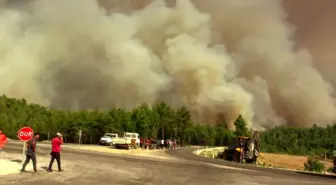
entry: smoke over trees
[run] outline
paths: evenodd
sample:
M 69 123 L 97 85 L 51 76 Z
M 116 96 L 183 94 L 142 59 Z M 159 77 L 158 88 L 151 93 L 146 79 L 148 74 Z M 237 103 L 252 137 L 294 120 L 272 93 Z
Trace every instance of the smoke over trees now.
M 107 109 L 113 106 L 121 107 L 130 110 L 139 105 L 144 101 L 151 105 L 165 100 L 173 109 L 185 105 L 190 111 L 193 119 L 201 123 L 214 125 L 225 120 L 229 129 L 234 127 L 234 121 L 239 114 L 245 118 L 249 127 L 255 129 L 263 129 L 285 124 L 293 126 L 308 127 L 314 124 L 324 126 L 333 121 L 335 114 L 334 88 L 314 65 L 315 61 L 308 50 L 298 47 L 293 38 L 295 34 L 294 26 L 289 23 L 282 1 L 257 0 L 253 1 L 233 0 L 224 1 L 220 0 L 205 1 L 199 0 L 156 1 L 144 0 L 134 1 L 130 0 L 116 1 L 74 0 L 70 1 L 62 0 L 55 1 L 37 0 L 29 0 L 30 4 L 18 2 L 5 5 L 0 14 L 0 63 L 1 67 L 0 76 L 4 80 L 0 82 L 1 93 L 14 97 L 25 97 L 27 101 L 42 104 L 49 107 L 74 110 L 85 109 Z

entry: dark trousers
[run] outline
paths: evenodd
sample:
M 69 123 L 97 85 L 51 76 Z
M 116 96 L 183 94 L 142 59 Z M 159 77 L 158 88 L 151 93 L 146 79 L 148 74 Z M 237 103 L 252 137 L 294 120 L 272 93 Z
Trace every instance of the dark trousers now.
M 49 153 L 51 154 L 51 160 L 49 166 L 49 168 L 47 169 L 52 170 L 52 166 L 55 159 L 56 159 L 58 166 L 58 170 L 61 170 L 61 163 L 60 156 L 60 152 L 53 152 Z
M 32 152 L 26 155 L 26 159 L 22 167 L 21 171 L 25 171 L 26 166 L 30 161 L 31 160 L 32 160 L 34 171 L 35 172 L 37 172 L 37 168 L 36 165 L 37 161 L 36 160 L 36 156 L 35 152 Z

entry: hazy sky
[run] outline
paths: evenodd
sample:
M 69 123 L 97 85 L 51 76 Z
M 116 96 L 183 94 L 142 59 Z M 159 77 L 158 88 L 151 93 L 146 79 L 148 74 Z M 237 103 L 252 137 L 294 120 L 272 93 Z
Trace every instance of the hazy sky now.
M 290 21 L 298 27 L 296 35 L 298 41 L 303 45 L 309 48 L 311 52 L 316 60 L 319 67 L 324 67 L 324 71 L 331 66 L 335 67 L 336 51 L 335 53 L 336 45 L 335 39 L 336 29 L 336 0 L 285 0 L 285 6 L 288 12 L 290 17 Z
M 336 52 L 333 51 L 336 49 L 335 35 L 336 31 L 336 0 L 283 0 L 291 22 L 297 26 L 297 30 L 296 39 L 303 45 L 309 48 L 316 59 L 324 63 L 331 63 L 336 57 Z M 0 0 L 0 5 L 7 1 L 12 2 L 29 1 L 31 0 Z M 148 2 L 151 0 L 133 0 L 135 3 L 133 7 L 142 2 Z M 119 0 L 99 0 L 102 2 L 107 2 L 107 4 L 111 4 Z
M 336 21 L 335 23 L 336 15 L 336 1 L 332 0 L 285 0 L 285 6 L 288 12 L 290 17 L 290 21 L 298 27 L 297 34 L 298 39 L 301 43 L 313 48 L 328 51 L 335 50 L 336 44 L 332 38 L 335 36 L 336 26 Z M 319 47 L 313 47 L 314 45 Z
M 284 0 L 284 7 L 280 0 L 203 0 L 179 1 L 175 7 L 167 7 L 163 1 L 157 1 L 149 7 L 145 7 L 151 0 L 99 0 L 99 5 L 92 0 L 39 0 L 28 9 L 29 15 L 22 10 L 31 0 L 7 0 L 9 7 L 16 7 L 19 11 L 8 10 L 0 13 L 0 30 L 2 54 L 0 77 L 8 80 L 0 82 L 1 92 L 16 97 L 24 97 L 30 101 L 54 107 L 75 109 L 84 108 L 103 108 L 112 105 L 131 108 L 143 101 L 151 103 L 159 101 L 168 101 L 173 107 L 185 103 L 202 122 L 214 123 L 222 113 L 233 121 L 239 113 L 256 126 L 278 125 L 283 123 L 309 126 L 318 122 L 322 125 L 335 118 L 336 112 L 335 99 L 336 81 L 335 64 L 336 55 L 334 49 L 336 45 L 334 41 L 336 10 L 336 0 Z M 291 27 L 284 19 L 284 8 L 288 14 L 288 21 L 296 26 L 296 32 L 293 36 Z M 311 52 L 304 52 L 293 48 L 294 42 L 297 48 L 307 48 Z M 101 7 L 115 13 L 108 17 Z M 166 0 L 173 6 L 175 0 Z M 311 67 L 312 62 L 318 69 Z M 118 12 L 125 13 L 122 17 Z M 6 0 L 0 0 L 4 4 Z

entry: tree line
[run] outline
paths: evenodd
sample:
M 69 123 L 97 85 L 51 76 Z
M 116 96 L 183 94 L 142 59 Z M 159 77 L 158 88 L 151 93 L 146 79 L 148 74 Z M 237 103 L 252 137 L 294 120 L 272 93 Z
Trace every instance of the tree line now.
M 130 111 L 122 108 L 112 107 L 108 110 L 81 110 L 77 111 L 50 109 L 40 105 L 30 103 L 28 104 L 25 99 L 20 99 L 10 98 L 3 95 L 0 98 L 0 126 L 9 138 L 17 139 L 17 133 L 20 128 L 24 126 L 28 126 L 41 133 L 41 138 L 45 140 L 51 138 L 56 132 L 60 132 L 64 135 L 65 142 L 78 142 L 79 130 L 82 130 L 82 143 L 91 144 L 97 144 L 100 138 L 107 132 L 112 133 L 135 132 L 139 133 L 142 138 L 154 138 L 177 139 L 181 145 L 196 145 L 223 146 L 227 145 L 234 136 L 248 136 L 251 132 L 246 127 L 246 123 L 243 117 L 239 116 L 235 122 L 236 130 L 234 131 L 228 129 L 225 123 L 214 125 L 201 124 L 193 121 L 187 107 L 183 106 L 176 109 L 172 108 L 164 102 L 151 106 L 144 102 L 142 104 Z M 329 152 L 336 147 L 336 124 L 324 128 L 316 126 L 308 129 L 302 128 L 292 128 L 285 126 L 277 127 L 260 133 L 261 144 L 261 148 L 264 152 L 287 153 L 299 155 L 315 155 Z
M 296 155 L 322 155 L 326 154 L 328 158 L 332 158 L 332 152 L 335 148 L 336 151 L 336 123 L 335 125 L 324 127 L 326 128 L 319 127 L 315 125 L 310 128 L 290 128 L 285 126 L 281 126 L 276 128 L 265 131 L 261 134 L 261 144 L 265 152 L 276 153 L 286 153 Z

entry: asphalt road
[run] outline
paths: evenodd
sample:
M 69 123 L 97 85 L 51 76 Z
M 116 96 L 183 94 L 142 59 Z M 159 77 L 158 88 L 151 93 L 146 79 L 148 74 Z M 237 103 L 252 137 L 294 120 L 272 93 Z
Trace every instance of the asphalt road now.
M 83 185 L 109 185 L 113 184 L 120 185 L 138 185 L 142 184 L 151 185 L 196 185 L 200 184 L 223 185 L 300 185 L 312 184 L 327 185 L 335 184 L 336 179 L 281 171 L 256 168 L 250 166 L 227 163 L 220 160 L 204 159 L 190 153 L 192 149 L 183 149 L 170 152 L 170 154 L 180 158 L 179 160 L 169 160 L 151 159 L 142 157 L 120 156 L 115 155 L 90 152 L 85 152 L 67 149 L 65 149 L 62 156 L 63 159 L 66 164 L 64 173 L 55 172 L 49 173 L 43 170 L 38 174 L 31 174 L 27 173 L 21 174 L 15 174 L 1 177 L 0 182 L 1 185 L 28 185 L 32 184 L 47 185 L 55 185 L 68 184 L 74 185 L 78 184 Z M 38 157 L 48 157 L 49 149 L 47 146 L 40 146 Z M 16 144 L 8 144 L 8 152 L 20 152 L 21 146 Z

